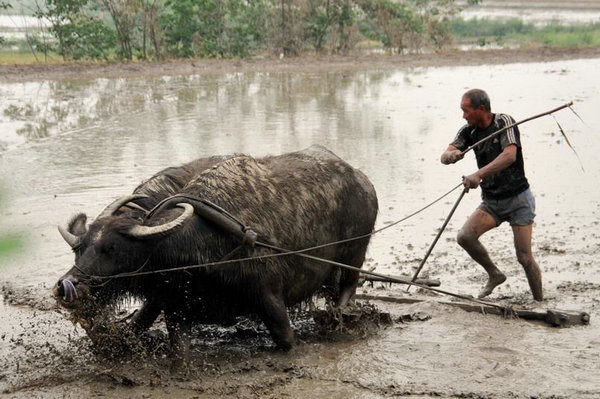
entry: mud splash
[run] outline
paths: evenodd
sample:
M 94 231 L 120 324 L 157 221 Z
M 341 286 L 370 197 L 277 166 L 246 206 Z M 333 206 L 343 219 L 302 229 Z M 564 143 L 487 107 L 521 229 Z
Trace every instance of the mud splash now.
M 167 348 L 168 342 L 163 321 L 159 320 L 141 340 L 131 335 L 125 324 L 116 320 L 122 315 L 104 313 L 93 321 L 100 330 L 84 333 L 74 325 L 67 327 L 64 322 L 65 310 L 54 308 L 57 313 L 47 312 L 50 303 L 41 303 L 31 297 L 30 292 L 5 286 L 4 293 L 5 303 L 11 303 L 10 313 L 22 319 L 20 326 L 22 331 L 6 340 L 12 355 L 0 362 L 3 372 L 0 376 L 3 394 L 13 397 L 86 397 L 106 394 L 107 389 L 115 396 L 140 397 L 170 395 L 181 397 L 215 397 L 232 396 L 244 398 L 269 396 L 296 380 L 320 380 L 310 366 L 291 360 L 297 356 L 321 363 L 321 349 L 331 346 L 343 348 L 376 335 L 384 328 L 393 324 L 389 314 L 380 312 L 374 305 L 356 303 L 342 313 L 329 310 L 295 310 L 292 318 L 299 344 L 290 354 L 276 350 L 265 327 L 255 319 L 241 318 L 232 327 L 206 326 L 193 329 L 192 354 L 189 365 L 173 370 Z M 42 317 L 35 311 L 31 314 L 33 306 L 44 311 Z M 44 341 L 37 337 L 45 331 Z

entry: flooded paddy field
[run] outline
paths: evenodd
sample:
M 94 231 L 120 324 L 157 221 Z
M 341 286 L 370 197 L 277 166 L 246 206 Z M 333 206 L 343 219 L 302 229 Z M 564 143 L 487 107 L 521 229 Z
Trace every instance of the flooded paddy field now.
M 596 259 L 600 248 L 600 165 L 596 159 L 600 149 L 600 103 L 599 58 L 542 62 L 518 62 L 490 65 L 307 70 L 276 70 L 159 76 L 138 74 L 119 77 L 3 80 L 0 86 L 0 174 L 1 178 L 0 235 L 17 234 L 24 242 L 22 250 L 0 260 L 2 299 L 0 306 L 0 391 L 7 397 L 133 397 L 271 397 L 356 398 L 415 397 L 526 398 L 599 397 L 600 323 L 600 265 Z M 210 155 L 240 153 L 258 156 L 299 150 L 313 144 L 323 144 L 372 179 L 381 205 L 376 227 L 381 228 L 407 216 L 447 192 L 476 167 L 472 154 L 453 166 L 443 166 L 438 158 L 462 123 L 459 96 L 471 86 L 487 89 L 494 109 L 520 120 L 570 102 L 582 121 L 568 109 L 521 126 L 527 174 L 538 204 L 532 249 L 542 269 L 545 301 L 533 303 L 524 274 L 514 256 L 510 226 L 503 225 L 481 239 L 508 280 L 491 295 L 491 302 L 531 309 L 567 309 L 589 312 L 591 325 L 559 329 L 538 323 L 467 312 L 437 302 L 450 298 L 419 289 L 375 283 L 363 285 L 357 293 L 423 299 L 422 303 L 407 305 L 372 302 L 392 320 L 360 331 L 323 334 L 311 319 L 301 314 L 293 319 L 299 345 L 290 353 L 276 352 L 263 326 L 250 323 L 231 328 L 198 329 L 193 342 L 192 369 L 171 374 L 162 347 L 145 357 L 112 361 L 95 358 L 82 328 L 72 325 L 66 312 L 58 310 L 49 294 L 54 283 L 73 264 L 73 254 L 57 232 L 78 211 L 95 217 L 109 202 L 126 193 L 160 169 Z M 433 207 L 373 237 L 365 266 L 383 274 L 412 275 L 460 193 L 456 190 Z M 465 196 L 420 275 L 439 279 L 444 290 L 474 296 L 486 280 L 483 271 L 456 245 L 455 234 L 479 201 L 478 189 Z M 556 123 L 562 126 L 577 154 L 567 145 Z
M 585 23 L 594 23 L 600 21 L 600 3 L 595 0 L 577 0 L 568 2 L 557 0 L 510 1 L 500 0 L 486 0 L 475 6 L 465 8 L 461 16 L 468 19 L 473 18 L 504 19 L 517 18 L 525 22 L 540 25 L 544 25 L 550 23 L 557 23 L 571 25 L 575 25 Z

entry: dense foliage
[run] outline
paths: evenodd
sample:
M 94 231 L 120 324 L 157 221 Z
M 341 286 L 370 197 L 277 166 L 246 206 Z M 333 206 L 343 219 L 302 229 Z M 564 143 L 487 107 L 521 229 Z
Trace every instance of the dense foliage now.
M 68 59 L 140 59 L 174 57 L 243 57 L 265 53 L 287 55 L 310 51 L 333 53 L 346 52 L 362 42 L 375 42 L 397 52 L 417 51 L 426 46 L 442 47 L 450 42 L 449 21 L 459 10 L 455 0 L 45 0 L 41 0 L 36 17 L 49 21 L 52 40 L 33 43 L 38 51 L 53 51 Z M 465 4 L 476 4 L 482 0 L 470 0 Z

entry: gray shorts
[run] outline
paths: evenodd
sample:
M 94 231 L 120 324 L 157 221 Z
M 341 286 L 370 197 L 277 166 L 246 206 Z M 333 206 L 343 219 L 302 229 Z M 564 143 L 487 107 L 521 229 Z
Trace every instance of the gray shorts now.
M 495 220 L 497 225 L 499 225 L 506 220 L 512 225 L 521 226 L 527 226 L 532 224 L 535 216 L 535 199 L 530 189 L 528 189 L 517 195 L 509 198 L 500 200 L 484 199 L 478 208 L 491 215 Z

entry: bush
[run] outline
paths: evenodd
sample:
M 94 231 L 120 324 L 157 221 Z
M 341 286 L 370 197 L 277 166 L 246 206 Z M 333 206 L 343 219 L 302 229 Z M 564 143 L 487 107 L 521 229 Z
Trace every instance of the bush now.
M 168 0 L 165 4 L 166 10 L 160 21 L 164 34 L 168 53 L 178 57 L 216 57 L 247 56 L 251 50 L 261 49 L 263 37 L 261 32 L 265 31 L 264 2 L 249 2 L 238 0 Z

